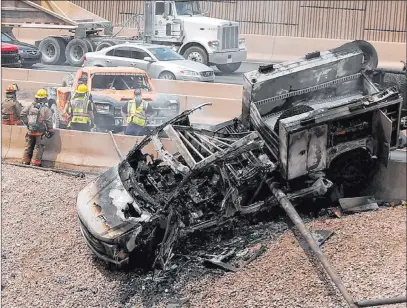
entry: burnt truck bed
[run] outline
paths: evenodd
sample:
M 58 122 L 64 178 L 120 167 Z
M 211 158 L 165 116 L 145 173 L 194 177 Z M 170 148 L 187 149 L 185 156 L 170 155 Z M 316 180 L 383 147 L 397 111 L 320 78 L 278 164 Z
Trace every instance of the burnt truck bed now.
M 311 54 L 299 60 L 268 67 L 245 74 L 242 117 L 227 122 L 213 130 L 198 129 L 190 126 L 187 116 L 199 107 L 186 111 L 158 127 L 133 148 L 122 162 L 88 185 L 78 196 L 77 209 L 84 235 L 89 245 L 97 255 L 111 263 L 123 264 L 135 257 L 139 265 L 166 268 L 172 256 L 172 248 L 183 236 L 196 231 L 221 225 L 231 219 L 270 209 L 279 204 L 272 191 L 277 185 L 291 203 L 296 204 L 322 196 L 335 203 L 339 197 L 357 196 L 369 182 L 377 163 L 387 164 L 390 150 L 397 146 L 402 98 L 396 88 L 379 89 L 372 81 L 365 69 L 365 56 L 362 50 L 354 49 Z

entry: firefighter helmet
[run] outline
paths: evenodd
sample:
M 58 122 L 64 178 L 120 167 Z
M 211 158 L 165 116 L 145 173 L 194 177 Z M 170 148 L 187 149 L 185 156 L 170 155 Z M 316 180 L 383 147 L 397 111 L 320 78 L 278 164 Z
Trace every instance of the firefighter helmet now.
M 35 98 L 42 99 L 47 98 L 47 91 L 44 89 L 39 89 L 36 94 L 35 97 Z
M 7 87 L 5 92 L 8 93 L 14 93 L 19 90 L 17 84 L 14 84 L 10 85 Z
M 88 89 L 88 87 L 84 84 L 80 84 L 77 88 L 76 92 L 79 93 L 83 93 L 81 94 L 87 93 Z

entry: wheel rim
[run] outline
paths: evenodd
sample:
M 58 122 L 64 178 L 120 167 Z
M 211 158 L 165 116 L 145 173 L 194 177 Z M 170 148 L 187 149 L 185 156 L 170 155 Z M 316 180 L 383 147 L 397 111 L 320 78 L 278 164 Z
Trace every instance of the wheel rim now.
M 51 44 L 48 44 L 46 47 L 45 53 L 48 58 L 52 58 L 54 57 L 56 53 L 55 48 L 56 47 Z
M 166 73 L 162 75 L 161 78 L 162 79 L 170 80 L 174 80 L 175 79 L 171 74 L 167 73 Z
M 75 46 L 73 49 L 72 55 L 74 59 L 79 61 L 80 60 L 82 59 L 83 55 L 83 50 L 81 46 Z
M 203 59 L 202 55 L 198 52 L 192 52 L 188 54 L 187 59 L 188 60 L 194 61 L 197 62 L 203 63 Z

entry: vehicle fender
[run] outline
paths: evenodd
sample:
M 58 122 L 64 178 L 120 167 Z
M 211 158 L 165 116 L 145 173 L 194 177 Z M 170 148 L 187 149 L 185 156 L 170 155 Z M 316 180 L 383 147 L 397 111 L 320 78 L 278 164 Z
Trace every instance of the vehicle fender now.
M 208 54 L 212 54 L 215 52 L 209 47 L 208 42 L 209 41 L 201 40 L 191 40 L 189 41 L 185 41 L 181 47 L 179 49 L 178 53 L 182 54 L 185 50 L 191 46 L 197 45 L 204 48 Z

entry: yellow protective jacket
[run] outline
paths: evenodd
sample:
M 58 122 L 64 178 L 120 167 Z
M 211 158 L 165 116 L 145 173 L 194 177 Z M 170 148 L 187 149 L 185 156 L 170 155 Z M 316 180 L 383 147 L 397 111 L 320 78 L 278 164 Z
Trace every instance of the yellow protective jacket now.
M 72 115 L 71 122 L 72 123 L 79 124 L 77 123 L 83 124 L 87 124 L 91 122 L 90 118 L 89 107 L 90 102 L 89 95 L 77 95 L 77 94 L 71 99 L 70 103 L 69 110 L 68 112 Z
M 148 102 L 147 102 L 143 100 L 142 101 L 138 107 L 135 99 L 128 101 L 128 108 L 127 112 L 128 116 L 127 121 L 128 124 L 132 123 L 141 126 L 146 126 L 146 111 L 148 107 Z

